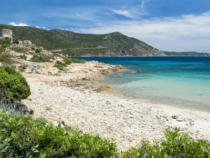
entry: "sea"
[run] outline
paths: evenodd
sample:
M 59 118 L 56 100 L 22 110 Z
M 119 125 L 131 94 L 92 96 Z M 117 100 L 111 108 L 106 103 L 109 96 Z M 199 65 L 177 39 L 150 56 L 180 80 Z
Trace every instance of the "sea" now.
M 114 92 L 137 99 L 142 99 L 147 100 L 153 102 L 182 107 L 210 111 L 210 57 L 81 57 L 77 59 L 82 59 L 88 61 L 93 61 L 91 60 L 107 63 L 105 64 L 121 65 L 125 66 L 127 70 L 135 71 L 137 70 L 141 70 L 141 73 L 131 74 L 122 72 L 118 72 L 111 75 L 106 76 L 102 82 L 108 84 L 112 86 Z

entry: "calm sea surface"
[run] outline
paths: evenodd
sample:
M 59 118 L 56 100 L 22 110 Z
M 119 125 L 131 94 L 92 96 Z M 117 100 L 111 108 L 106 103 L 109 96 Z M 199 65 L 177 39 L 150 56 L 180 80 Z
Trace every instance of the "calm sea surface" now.
M 93 60 L 109 64 L 113 64 L 126 66 L 126 68 L 132 71 L 140 70 L 143 72 L 137 74 L 117 73 L 107 76 L 103 82 L 109 84 L 114 87 L 114 91 L 119 92 L 124 95 L 140 99 L 145 99 L 161 103 L 174 105 L 186 107 L 191 108 L 195 108 L 210 111 L 210 57 L 93 57 L 87 58 L 78 58 L 89 61 Z

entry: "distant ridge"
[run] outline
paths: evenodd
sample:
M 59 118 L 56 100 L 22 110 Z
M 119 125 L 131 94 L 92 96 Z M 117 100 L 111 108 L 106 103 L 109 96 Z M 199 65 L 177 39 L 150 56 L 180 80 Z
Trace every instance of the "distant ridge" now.
M 27 26 L 15 26 L 0 24 L 0 30 L 5 29 L 11 29 L 13 32 L 13 38 L 21 40 L 29 40 L 38 46 L 42 46 L 48 50 L 56 50 L 60 53 L 67 54 L 68 56 L 79 57 L 83 56 L 84 57 L 99 56 L 103 57 L 104 56 L 209 56 L 209 53 L 185 52 L 177 52 L 161 51 L 149 45 L 144 42 L 139 40 L 122 34 L 123 33 L 115 32 L 101 35 L 87 34 L 82 34 L 58 29 L 48 30 Z
M 163 53 L 167 56 L 210 56 L 210 54 L 208 53 L 199 52 L 191 51 L 183 52 L 179 52 L 171 51 L 173 52 L 167 51 L 163 51 Z

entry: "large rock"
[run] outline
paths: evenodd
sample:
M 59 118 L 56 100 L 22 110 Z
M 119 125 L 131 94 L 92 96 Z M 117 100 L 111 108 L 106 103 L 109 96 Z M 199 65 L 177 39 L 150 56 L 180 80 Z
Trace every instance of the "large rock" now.
M 24 46 L 28 46 L 32 45 L 32 42 L 28 40 L 24 40 L 23 44 Z
M 31 64 L 33 65 L 29 65 L 25 71 L 26 72 L 31 73 L 46 74 L 57 74 L 59 71 L 60 70 L 54 67 L 49 67 L 45 65 L 37 64 L 39 65 Z

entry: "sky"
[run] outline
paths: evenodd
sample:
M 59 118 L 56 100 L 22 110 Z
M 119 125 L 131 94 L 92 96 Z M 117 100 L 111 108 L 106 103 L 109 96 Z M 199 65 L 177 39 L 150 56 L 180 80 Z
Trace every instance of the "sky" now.
M 48 30 L 59 28 L 59 29 L 88 34 L 104 34 L 114 32 L 120 32 L 128 36 L 141 40 L 160 50 L 173 51 L 189 51 L 206 52 L 210 53 L 210 0 L 128 0 L 51 0 L 0 0 L 0 24 L 5 24 L 17 26 L 30 26 Z

